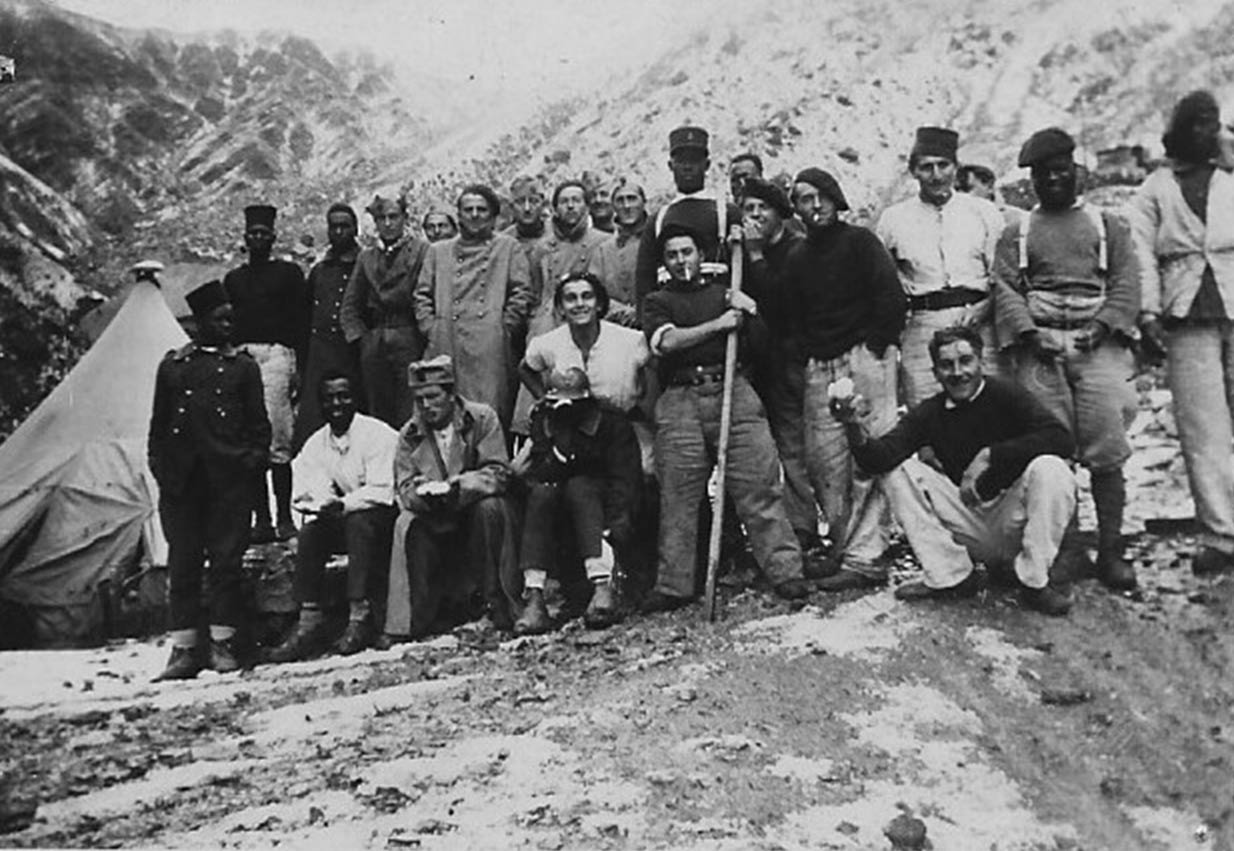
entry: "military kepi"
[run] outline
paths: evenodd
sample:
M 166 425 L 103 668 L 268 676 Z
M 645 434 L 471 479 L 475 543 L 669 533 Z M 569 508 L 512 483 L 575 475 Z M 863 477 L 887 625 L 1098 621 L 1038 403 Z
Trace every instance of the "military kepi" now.
M 1075 141 L 1068 133 L 1057 127 L 1049 127 L 1033 134 L 1024 144 L 1019 152 L 1018 163 L 1019 167 L 1030 167 L 1052 157 L 1060 155 L 1071 155 L 1075 148 Z
M 707 131 L 701 127 L 688 125 L 675 128 L 669 133 L 669 145 L 670 155 L 680 150 L 689 149 L 701 150 L 704 154 L 708 151 L 709 139 Z
M 435 385 L 454 385 L 455 377 L 452 360 L 450 356 L 443 354 L 431 359 L 413 362 L 408 367 L 408 383 L 411 388 Z
M 944 158 L 954 163 L 957 161 L 958 135 L 956 131 L 946 128 L 930 126 L 925 126 L 917 129 L 912 153 L 913 157 L 927 156 Z
M 274 206 L 264 204 L 248 205 L 244 211 L 246 228 L 257 226 L 262 226 L 274 229 L 276 214 L 277 210 Z
M 193 314 L 199 317 L 205 316 L 219 306 L 230 302 L 229 296 L 221 281 L 217 280 L 212 280 L 198 287 L 186 294 L 185 298 Z

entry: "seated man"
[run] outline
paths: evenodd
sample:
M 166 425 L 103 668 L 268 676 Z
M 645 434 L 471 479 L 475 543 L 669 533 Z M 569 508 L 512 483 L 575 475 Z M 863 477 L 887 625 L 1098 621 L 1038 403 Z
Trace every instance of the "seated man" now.
M 943 390 L 911 409 L 889 433 L 875 440 L 869 437 L 858 413 L 863 401 L 847 388 L 835 388 L 831 405 L 834 415 L 844 423 L 846 436 L 857 464 L 869 474 L 883 476 L 881 484 L 924 572 L 924 580 L 899 586 L 895 597 L 906 600 L 969 595 L 979 590 L 972 561 L 1013 565 L 1025 605 L 1049 615 L 1065 615 L 1071 607 L 1069 599 L 1048 585 L 1049 572 L 1076 504 L 1075 478 L 1065 460 L 1075 449 L 1069 431 L 1032 396 L 1014 384 L 982 375 L 982 339 L 976 328 L 956 327 L 936 331 L 928 345 L 935 375 Z M 945 471 L 940 472 L 911 456 L 928 445 Z
M 646 296 L 643 307 L 644 328 L 652 352 L 660 356 L 666 386 L 656 405 L 655 459 L 661 488 L 661 515 L 656 586 L 643 603 L 643 611 L 666 611 L 688 605 L 695 592 L 699 509 L 716 456 L 720 431 L 727 334 L 743 325 L 743 317 L 758 310 L 749 295 L 729 291 L 723 276 L 704 277 L 701 266 L 700 236 L 684 225 L 670 224 L 659 234 L 660 255 L 671 278 L 666 286 Z M 797 600 L 808 595 L 810 588 L 803 575 L 801 548 L 785 513 L 778 457 L 763 408 L 743 370 L 737 370 L 733 381 L 726 486 L 750 540 L 756 560 L 780 597 Z
M 410 364 L 408 374 L 416 412 L 400 432 L 394 463 L 394 481 L 400 512 L 394 533 L 384 647 L 402 638 L 418 638 L 486 611 L 498 629 L 510 629 L 518 598 L 517 557 L 512 510 L 505 495 L 510 474 L 506 438 L 493 408 L 457 396 L 452 358 L 444 355 Z
M 346 656 L 367 648 L 376 636 L 370 601 L 381 603 L 394 521 L 393 464 L 397 433 L 383 421 L 358 413 L 355 389 L 351 378 L 343 372 L 328 372 L 318 387 L 322 415 L 327 424 L 312 434 L 293 461 L 294 507 L 304 518 L 297 544 L 295 590 L 301 607 L 296 627 L 287 639 L 269 653 L 268 660 L 279 663 L 306 659 L 325 649 L 326 627 L 322 608 L 325 565 L 334 552 L 346 552 L 348 559 L 347 591 L 349 604 L 348 627 L 331 649 Z
M 625 415 L 603 405 L 591 395 L 586 372 L 577 367 L 549 374 L 548 388 L 531 413 L 531 447 L 526 476 L 528 490 L 523 529 L 521 562 L 526 590 L 526 608 L 514 627 L 517 634 L 539 634 L 551 628 L 543 593 L 556 544 L 554 532 L 563 507 L 568 514 L 578 551 L 594 590 L 583 619 L 590 628 L 604 628 L 618 621 L 618 609 L 613 589 L 614 551 L 624 552 L 633 532 L 633 518 L 642 478 L 639 447 L 633 428 Z

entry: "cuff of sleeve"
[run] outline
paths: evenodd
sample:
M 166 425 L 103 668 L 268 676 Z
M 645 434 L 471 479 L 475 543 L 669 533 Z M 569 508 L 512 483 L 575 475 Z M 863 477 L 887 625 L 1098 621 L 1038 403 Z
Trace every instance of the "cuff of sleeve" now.
M 661 349 L 662 340 L 665 334 L 670 330 L 674 330 L 676 326 L 670 323 L 658 327 L 653 333 L 649 340 L 649 348 L 654 355 L 661 356 L 665 353 Z

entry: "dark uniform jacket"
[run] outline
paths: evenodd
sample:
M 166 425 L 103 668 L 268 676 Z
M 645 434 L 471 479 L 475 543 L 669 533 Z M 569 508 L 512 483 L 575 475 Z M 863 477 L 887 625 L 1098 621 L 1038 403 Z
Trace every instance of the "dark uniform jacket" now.
M 214 350 L 192 343 L 180 349 L 169 351 L 158 367 L 148 442 L 148 462 L 164 496 L 175 496 L 184 490 L 196 464 L 200 463 L 210 480 L 222 485 L 266 466 L 272 429 L 266 413 L 260 369 L 251 357 L 229 346 Z
M 281 344 L 295 350 L 301 370 L 305 361 L 313 311 L 313 296 L 300 267 L 294 263 L 272 258 L 267 262 L 255 265 L 247 263 L 228 272 L 223 281 L 233 308 L 235 326 L 232 340 L 237 344 L 254 343 Z
M 361 249 L 342 302 L 340 318 L 343 332 L 348 342 L 358 341 L 368 330 L 379 327 L 416 327 L 413 296 L 429 246 L 427 241 L 407 234 L 388 250 L 380 244 Z

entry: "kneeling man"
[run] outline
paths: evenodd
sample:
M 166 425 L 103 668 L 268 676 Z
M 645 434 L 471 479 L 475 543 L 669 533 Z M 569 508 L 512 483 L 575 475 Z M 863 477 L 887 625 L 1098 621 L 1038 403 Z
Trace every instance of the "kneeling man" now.
M 895 596 L 906 600 L 975 594 L 974 559 L 990 565 L 1013 565 L 1025 605 L 1049 615 L 1064 615 L 1070 610 L 1070 599 L 1048 585 L 1048 573 L 1076 504 L 1075 478 L 1065 460 L 1075 449 L 1068 429 L 1026 391 L 1011 383 L 982 375 L 982 339 L 976 328 L 956 327 L 937 331 L 928 345 L 934 372 L 943 390 L 911 409 L 891 431 L 877 440 L 869 437 L 859 415 L 862 400 L 837 387 L 830 407 L 845 426 L 846 436 L 858 465 L 869 474 L 883 476 L 881 484 L 924 572 L 924 580 L 899 586 Z M 931 447 L 942 468 L 941 472 L 912 457 L 921 447 Z
M 295 589 L 301 608 L 297 625 L 289 637 L 268 655 L 273 663 L 303 660 L 325 648 L 325 619 L 322 609 L 325 566 L 334 552 L 346 552 L 348 559 L 347 591 L 350 614 L 346 630 L 333 647 L 334 652 L 349 656 L 368 647 L 376 636 L 370 601 L 382 603 L 394 520 L 393 465 L 398 433 L 380 419 L 357 413 L 357 394 L 351 378 L 342 371 L 324 374 L 317 391 L 326 425 L 311 435 L 293 461 L 294 507 L 305 518 L 297 543 Z
M 415 413 L 400 432 L 394 463 L 394 482 L 400 510 L 392 550 L 385 644 L 406 637 L 418 638 L 487 612 L 498 629 L 511 629 L 520 587 L 513 513 L 506 494 L 510 473 L 506 439 L 496 413 L 492 407 L 463 398 L 455 392 L 455 370 L 448 354 L 410 364 L 407 375 L 415 403 Z

